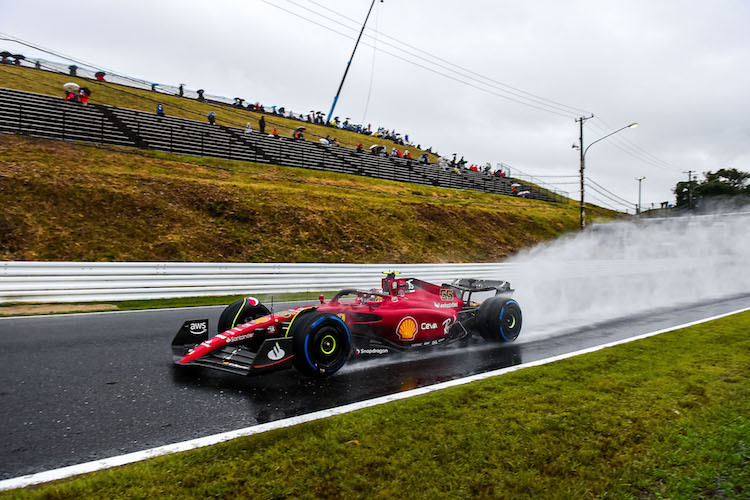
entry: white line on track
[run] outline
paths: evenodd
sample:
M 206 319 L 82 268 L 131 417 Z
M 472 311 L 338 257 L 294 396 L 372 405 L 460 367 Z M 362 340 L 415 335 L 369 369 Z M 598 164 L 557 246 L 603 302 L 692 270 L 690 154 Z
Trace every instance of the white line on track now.
M 522 369 L 546 364 L 668 332 L 715 320 L 743 312 L 750 311 L 749 307 L 648 333 L 556 356 L 436 384 L 346 405 L 236 430 L 113 457 L 0 481 L 0 491 L 24 487 L 132 463 L 164 455 L 201 448 L 240 437 L 252 435 L 346 413 L 387 403 L 430 393 L 439 390 L 493 377 Z

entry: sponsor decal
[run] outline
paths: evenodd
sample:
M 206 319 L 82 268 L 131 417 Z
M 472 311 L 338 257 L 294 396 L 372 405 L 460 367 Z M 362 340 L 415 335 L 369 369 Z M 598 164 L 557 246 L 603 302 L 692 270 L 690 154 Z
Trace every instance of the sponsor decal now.
M 272 349 L 268 352 L 267 357 L 272 361 L 277 361 L 283 358 L 286 354 L 284 350 L 280 346 L 277 341 Z
M 382 348 L 366 348 L 364 349 L 356 349 L 355 351 L 356 355 L 376 354 L 380 355 L 382 354 L 386 354 L 390 352 L 388 349 Z
M 249 333 L 241 335 L 234 337 L 228 337 L 227 339 L 227 343 L 231 343 L 238 342 L 244 340 L 249 339 L 254 337 L 254 332 L 249 332 Z
M 272 325 L 268 327 L 267 332 L 270 334 L 275 334 L 277 331 L 277 327 L 274 325 Z
M 346 322 L 346 317 L 345 313 L 341 313 L 336 315 L 343 321 Z
M 453 323 L 457 321 L 457 317 L 453 316 L 452 318 L 447 318 L 449 319 L 444 320 L 443 324 L 442 324 L 444 328 L 444 335 L 447 336 L 451 327 Z
M 413 341 L 415 337 L 418 332 L 418 325 L 415 319 L 411 317 L 407 316 L 400 321 L 397 327 L 396 332 L 398 336 L 401 340 Z
M 391 299 L 392 302 L 398 302 L 399 298 L 398 300 L 398 297 L 392 296 Z
M 405 293 L 403 289 L 399 289 L 398 292 L 398 297 L 404 297 L 405 295 Z
M 454 291 L 451 289 L 441 289 L 440 292 L 440 299 L 444 301 L 453 301 L 455 300 Z
M 437 329 L 438 325 L 435 323 L 422 323 L 421 322 L 420 327 L 422 330 L 433 330 Z
M 197 335 L 202 335 L 207 333 L 208 327 L 207 321 L 202 321 L 200 322 L 191 322 L 189 326 L 190 333 Z
M 413 279 L 409 279 L 405 281 L 406 288 L 406 292 L 409 293 L 414 292 L 416 289 L 413 283 Z
M 434 307 L 439 308 L 450 308 L 457 307 L 459 303 L 455 302 L 450 302 L 452 303 L 433 303 Z

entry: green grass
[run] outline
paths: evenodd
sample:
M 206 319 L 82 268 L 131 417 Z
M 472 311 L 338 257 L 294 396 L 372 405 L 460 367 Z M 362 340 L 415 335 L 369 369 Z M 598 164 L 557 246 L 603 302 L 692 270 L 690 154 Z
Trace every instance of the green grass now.
M 322 294 L 327 299 L 332 298 L 336 291 L 323 291 L 319 292 L 293 292 L 273 294 L 251 294 L 177 298 L 121 301 L 117 302 L 80 302 L 73 305 L 82 305 L 105 306 L 100 308 L 95 308 L 85 312 L 108 311 L 114 310 L 109 306 L 113 306 L 120 311 L 150 309 L 227 305 L 248 295 L 252 295 L 270 308 L 272 299 L 274 303 L 290 301 L 315 300 Z M 46 306 L 62 307 L 66 304 L 30 303 L 8 303 L 0 306 L 0 317 L 7 316 L 55 314 L 72 314 L 78 311 L 61 311 L 47 312 L 35 310 L 30 312 L 19 312 L 16 308 L 26 306 L 33 306 L 42 308 Z
M 20 491 L 11 491 L 0 497 L 35 498 L 523 498 L 748 498 L 750 494 L 750 330 L 750 312 L 712 322 L 463 386 L 323 420 L 235 440 L 211 447 L 159 458 Z
M 0 134 L 0 245 L 0 260 L 250 262 L 363 262 L 380 263 L 497 261 L 523 248 L 577 229 L 578 213 L 576 207 L 467 190 L 441 188 L 303 169 L 208 158 L 200 158 L 122 148 L 102 147 Z M 611 211 L 589 211 L 591 217 L 612 217 Z

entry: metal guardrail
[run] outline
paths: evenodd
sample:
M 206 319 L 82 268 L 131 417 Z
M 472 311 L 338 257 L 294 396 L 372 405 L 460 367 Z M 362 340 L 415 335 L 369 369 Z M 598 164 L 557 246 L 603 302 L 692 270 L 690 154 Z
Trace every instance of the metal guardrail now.
M 383 271 L 394 270 L 432 282 L 445 282 L 452 279 L 470 277 L 513 280 L 515 265 L 503 263 L 454 264 L 284 264 L 159 263 L 38 262 L 8 261 L 0 263 L 0 303 L 116 301 L 200 296 L 333 290 L 347 287 L 374 288 L 379 286 Z

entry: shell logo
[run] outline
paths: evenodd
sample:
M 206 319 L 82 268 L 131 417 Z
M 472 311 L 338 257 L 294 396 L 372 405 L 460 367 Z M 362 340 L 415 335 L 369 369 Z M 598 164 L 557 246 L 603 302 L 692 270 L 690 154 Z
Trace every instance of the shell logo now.
M 415 319 L 411 317 L 404 317 L 400 322 L 397 327 L 396 332 L 400 340 L 412 341 L 415 337 L 418 332 L 418 325 Z

